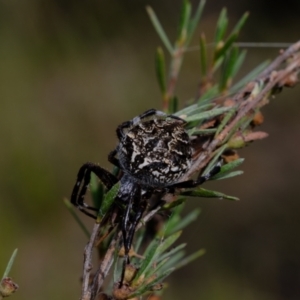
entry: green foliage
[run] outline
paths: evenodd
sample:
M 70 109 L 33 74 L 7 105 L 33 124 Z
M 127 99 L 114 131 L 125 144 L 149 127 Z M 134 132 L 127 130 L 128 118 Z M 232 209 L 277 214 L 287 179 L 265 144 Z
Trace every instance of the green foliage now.
M 89 231 L 81 220 L 77 214 L 76 214 L 74 205 L 70 203 L 71 202 L 67 199 L 63 199 L 63 201 L 69 211 L 74 218 L 76 222 L 77 223 L 84 233 L 88 238 L 90 237 L 90 233 Z
M 165 60 L 163 49 L 159 47 L 157 50 L 155 59 L 156 73 L 160 87 L 163 96 L 166 92 L 167 91 L 166 82 Z
M 196 96 L 188 101 L 189 105 L 178 111 L 179 101 L 175 89 L 181 68 L 183 58 L 192 39 L 201 17 L 205 2 L 201 0 L 193 16 L 191 1 L 183 0 L 178 29 L 177 37 L 172 45 L 153 9 L 147 6 L 147 12 L 154 27 L 163 44 L 170 55 L 170 71 L 166 72 L 166 58 L 162 48 L 158 46 L 155 57 L 155 70 L 162 97 L 164 110 L 186 121 L 186 129 L 191 138 L 194 151 L 192 165 L 190 169 L 182 180 L 191 180 L 191 176 L 200 172 L 201 176 L 207 176 L 216 166 L 220 166 L 220 171 L 209 180 L 217 180 L 226 179 L 243 174 L 242 170 L 236 170 L 243 162 L 244 158 L 239 158 L 236 149 L 245 146 L 250 142 L 265 135 L 256 135 L 254 131 L 257 121 L 254 116 L 260 111 L 261 106 L 267 102 L 266 98 L 272 94 L 271 87 L 264 95 L 260 95 L 269 83 L 271 78 L 264 78 L 261 73 L 268 63 L 262 63 L 238 82 L 233 84 L 234 80 L 246 57 L 246 51 L 240 51 L 236 43 L 238 36 L 248 17 L 248 12 L 243 15 L 228 35 L 227 31 L 229 23 L 225 7 L 221 12 L 216 25 L 214 40 L 214 46 L 210 54 L 204 33 L 199 37 L 200 63 L 201 78 Z M 186 243 L 176 244 L 184 229 L 198 218 L 201 209 L 195 209 L 182 218 L 182 211 L 187 197 L 199 197 L 223 199 L 238 201 L 237 197 L 199 187 L 188 190 L 175 191 L 175 195 L 171 194 L 163 195 L 169 200 L 158 206 L 157 210 L 149 210 L 140 223 L 135 234 L 135 240 L 130 255 L 132 265 L 125 265 L 124 274 L 125 285 L 118 284 L 123 270 L 118 257 L 122 255 L 119 227 L 114 224 L 101 223 L 111 211 L 112 204 L 119 190 L 120 182 L 108 191 L 92 176 L 91 191 L 94 205 L 99 208 L 97 223 L 103 225 L 97 233 L 102 245 L 97 245 L 102 260 L 106 251 L 114 254 L 110 256 L 114 269 L 113 282 L 107 285 L 113 288 L 114 299 L 128 299 L 159 291 L 164 287 L 162 281 L 174 271 L 186 265 L 204 254 L 205 250 L 201 249 L 190 255 L 186 256 L 185 249 Z M 147 228 L 142 227 L 155 212 L 169 215 L 167 219 L 160 220 L 160 224 L 155 227 L 155 237 L 151 239 Z M 82 229 L 89 234 L 74 212 L 70 205 L 65 203 Z M 245 90 L 245 84 L 257 77 L 260 79 L 251 83 L 250 87 Z M 118 170 L 114 169 L 114 174 L 118 174 Z M 260 98 L 266 102 L 259 103 Z M 117 224 L 123 221 L 118 219 Z M 125 286 L 127 290 L 121 290 Z
M 197 189 L 189 190 L 179 193 L 184 196 L 198 197 L 209 198 L 214 198 L 231 200 L 235 201 L 240 200 L 236 197 L 227 195 L 223 193 L 209 190 L 202 188 L 195 188 Z
M 226 164 L 221 167 L 221 171 L 211 179 L 215 180 L 218 179 L 223 179 L 231 177 L 234 177 L 228 175 L 238 172 L 242 172 L 240 171 L 238 171 L 232 172 L 233 169 L 241 165 L 244 161 L 244 159 L 242 158 L 238 159 L 237 159 L 231 162 Z M 239 173 L 241 174 L 243 173 Z
M 201 34 L 199 41 L 200 59 L 201 74 L 204 79 L 207 75 L 207 54 L 206 39 L 204 34 Z
M 193 114 L 185 118 L 184 118 L 186 122 L 190 123 L 191 122 L 196 121 L 200 121 L 205 120 L 212 117 L 220 115 L 229 110 L 231 109 L 227 107 L 223 107 L 221 108 L 217 108 L 213 109 L 203 112 L 202 112 L 198 114 Z
M 136 287 L 135 291 L 129 296 L 131 297 L 140 296 L 148 293 L 154 289 L 156 285 L 169 275 L 173 271 L 183 266 L 204 254 L 205 250 L 201 249 L 195 253 L 189 256 L 185 256 L 184 248 L 187 245 L 183 243 L 171 248 L 181 235 L 183 229 L 196 219 L 200 212 L 200 210 L 193 211 L 183 218 L 181 216 L 181 212 L 183 208 L 183 203 L 172 210 L 172 214 L 161 230 L 157 232 L 156 237 L 149 245 L 143 254 L 144 259 L 140 259 L 137 263 L 137 272 L 133 280 L 130 284 Z
M 104 186 L 102 182 L 99 182 L 98 178 L 97 177 L 93 172 L 91 175 L 90 189 L 93 203 L 94 207 L 99 208 L 102 204 L 102 203 L 104 196 Z
M 151 7 L 147 5 L 146 9 L 152 23 L 157 33 L 161 39 L 164 45 L 171 55 L 172 51 L 173 53 L 173 48 L 162 26 L 155 13 Z
M 120 182 L 118 182 L 106 193 L 100 206 L 97 218 L 97 222 L 100 222 L 101 220 L 106 214 L 111 206 L 113 202 L 116 197 L 120 187 Z
M 18 250 L 19 249 L 15 249 L 12 254 L 6 268 L 2 277 L 2 279 L 3 279 L 8 276 L 9 272 L 10 272 L 16 257 Z

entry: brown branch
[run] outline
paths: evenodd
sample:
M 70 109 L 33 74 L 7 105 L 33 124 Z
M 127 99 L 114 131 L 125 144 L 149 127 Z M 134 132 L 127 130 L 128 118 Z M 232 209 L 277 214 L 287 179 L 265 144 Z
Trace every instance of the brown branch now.
M 268 76 L 272 71 L 276 69 L 284 62 L 293 55 L 300 50 L 300 41 L 298 41 L 285 50 L 285 51 L 272 62 L 260 75 L 260 77 Z
M 120 231 L 115 234 L 115 235 L 111 242 L 101 263 L 94 277 L 91 289 L 91 300 L 94 300 L 95 298 L 99 293 L 103 285 L 105 279 L 110 269 L 113 264 L 114 259 L 114 255 L 116 247 L 121 237 L 121 233 Z
M 91 298 L 91 292 L 89 286 L 91 274 L 92 266 L 92 253 L 100 227 L 100 223 L 95 223 L 92 232 L 90 239 L 84 250 L 84 257 L 83 272 L 82 289 L 81 300 L 90 300 Z
M 105 280 L 112 265 L 113 265 L 115 249 L 121 237 L 121 232 L 119 231 L 116 233 L 109 246 L 102 261 L 97 270 L 94 277 L 92 284 L 90 285 L 91 272 L 92 268 L 92 254 L 94 246 L 97 242 L 97 238 L 100 227 L 100 223 L 95 223 L 90 239 L 88 243 L 85 248 L 84 255 L 84 267 L 83 274 L 82 293 L 81 300 L 94 300 L 100 292 Z M 163 200 L 156 208 L 148 212 L 140 222 L 137 226 L 136 231 L 140 228 L 154 216 L 161 208 L 165 202 Z
M 300 42 L 297 42 L 290 47 L 284 52 L 267 68 L 268 74 L 264 71 L 260 74 L 258 78 L 264 79 L 264 82 L 267 82 L 264 88 L 255 97 L 249 97 L 249 86 L 252 87 L 252 92 L 255 87 L 256 81 L 250 83 L 233 98 L 239 107 L 236 115 L 230 123 L 209 143 L 203 148 L 203 150 L 195 161 L 190 169 L 182 179 L 183 181 L 189 179 L 195 172 L 199 172 L 209 161 L 213 152 L 226 138 L 239 122 L 245 116 L 258 106 L 260 102 L 270 95 L 273 88 L 275 88 L 278 84 L 285 85 L 284 79 L 288 79 L 299 73 L 300 63 L 300 57 L 294 55 L 300 50 Z M 295 56 L 288 64 L 285 69 L 277 71 L 275 70 L 285 61 L 294 56 Z

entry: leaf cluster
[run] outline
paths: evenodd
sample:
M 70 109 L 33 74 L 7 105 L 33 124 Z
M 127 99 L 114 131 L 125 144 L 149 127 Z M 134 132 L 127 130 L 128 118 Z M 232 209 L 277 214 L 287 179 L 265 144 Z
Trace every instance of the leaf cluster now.
M 260 108 L 269 103 L 269 99 L 284 87 L 290 87 L 295 85 L 300 67 L 299 49 L 300 43 L 295 44 L 270 64 L 266 61 L 256 67 L 243 78 L 235 83 L 235 78 L 246 57 L 246 52 L 239 49 L 236 42 L 249 13 L 244 14 L 230 32 L 227 32 L 229 22 L 226 8 L 221 11 L 216 25 L 213 48 L 207 42 L 203 32 L 199 38 L 199 62 L 200 78 L 195 97 L 191 99 L 184 99 L 187 105 L 182 109 L 178 110 L 179 100 L 175 92 L 184 56 L 188 50 L 201 17 L 205 2 L 201 0 L 193 15 L 190 1 L 184 0 L 176 39 L 172 44 L 151 6 L 147 8 L 148 15 L 170 58 L 170 66 L 166 67 L 165 52 L 161 46 L 156 50 L 155 65 L 157 78 L 162 97 L 162 110 L 186 120 L 186 129 L 192 142 L 193 150 L 193 160 L 191 168 L 182 180 L 189 180 L 195 174 L 207 175 L 217 164 L 221 165 L 221 171 L 210 180 L 226 179 L 242 174 L 242 170 L 236 170 L 245 160 L 239 157 L 238 150 L 257 140 L 264 138 L 268 135 L 255 129 L 264 121 Z M 197 209 L 182 217 L 182 209 L 187 197 L 199 197 L 225 199 L 235 201 L 239 198 L 216 191 L 212 191 L 199 187 L 195 189 L 178 191 L 176 195 L 170 194 L 164 196 L 164 200 L 154 209 L 150 209 L 137 227 L 133 248 L 130 253 L 131 263 L 125 267 L 125 284 L 119 285 L 123 265 L 119 258 L 123 256 L 121 237 L 118 227 L 106 221 L 114 218 L 109 212 L 119 187 L 119 182 L 108 191 L 92 176 L 91 192 L 95 207 L 99 207 L 99 212 L 92 234 L 84 226 L 67 201 L 65 202 L 78 223 L 87 235 L 91 237 L 85 253 L 84 284 L 88 284 L 91 276 L 90 268 L 91 252 L 93 247 L 97 247 L 100 264 L 92 282 L 98 289 L 89 293 L 83 293 L 82 298 L 86 300 L 95 299 L 98 292 L 102 290 L 101 299 L 142 299 L 143 295 L 154 294 L 159 297 L 166 286 L 163 282 L 171 273 L 204 254 L 206 250 L 202 249 L 187 257 L 184 250 L 186 244 L 176 244 L 183 229 L 196 219 L 201 210 Z M 159 215 L 171 215 L 156 224 L 154 237 L 148 234 L 149 221 L 154 215 L 159 219 Z M 109 269 L 113 266 L 113 277 L 108 277 Z

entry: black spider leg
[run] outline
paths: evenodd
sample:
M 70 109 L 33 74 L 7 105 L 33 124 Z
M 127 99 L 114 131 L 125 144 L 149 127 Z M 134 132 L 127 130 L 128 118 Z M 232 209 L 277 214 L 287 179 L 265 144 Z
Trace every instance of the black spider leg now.
M 120 169 L 121 167 L 118 159 L 115 157 L 117 153 L 118 149 L 118 147 L 116 148 L 112 151 L 109 153 L 108 157 L 108 161 Z
M 147 202 L 146 200 L 142 200 L 137 206 L 135 209 L 134 213 L 130 220 L 131 222 L 130 226 L 128 230 L 127 239 L 126 244 L 127 242 L 126 248 L 124 244 L 125 250 L 125 256 L 123 264 L 123 268 L 121 277 L 120 286 L 122 286 L 125 274 L 126 264 L 130 264 L 130 261 L 129 252 L 132 246 L 133 240 L 137 225 L 138 225 L 145 211 L 147 206 Z M 128 251 L 127 255 L 126 251 Z
M 120 226 L 121 226 L 122 235 L 123 239 L 124 253 L 124 259 L 122 273 L 120 282 L 120 286 L 122 285 L 124 278 L 125 273 L 126 265 L 130 263 L 129 254 L 131 247 L 134 233 L 136 226 L 140 219 L 143 213 L 144 212 L 139 210 L 134 209 L 135 204 L 139 205 L 141 194 L 141 190 L 140 185 L 134 184 L 129 188 L 131 188 L 130 192 L 126 197 L 122 196 L 116 200 L 120 200 L 127 205 L 126 206 Z M 132 212 L 135 215 L 132 218 Z
M 79 170 L 76 183 L 73 189 L 71 197 L 71 203 L 77 207 L 81 211 L 85 214 L 95 219 L 97 217 L 86 210 L 88 209 L 96 211 L 99 209 L 90 206 L 84 202 L 84 198 L 87 190 L 88 184 L 89 186 L 91 176 L 91 172 L 95 173 L 98 178 L 100 179 L 107 189 L 111 189 L 112 186 L 118 182 L 118 179 L 113 175 L 104 169 L 97 165 L 89 162 L 83 165 Z M 80 190 L 80 186 L 82 186 L 81 188 Z
M 129 258 L 129 253 L 131 245 L 129 245 L 128 240 L 127 233 L 127 229 L 129 218 L 130 212 L 132 208 L 133 203 L 133 199 L 134 198 L 130 197 L 129 201 L 126 207 L 126 209 L 123 216 L 121 224 L 121 228 L 123 240 L 124 254 L 124 258 L 122 271 L 120 283 L 120 287 L 122 286 L 125 274 L 126 266 L 126 265 L 130 263 Z
M 168 115 L 168 117 L 182 122 L 184 124 L 188 123 L 183 119 L 177 116 L 173 115 Z
M 153 115 L 166 117 L 167 115 L 163 112 L 159 111 L 155 109 L 149 109 L 140 115 L 136 117 L 129 121 L 124 122 L 120 125 L 118 127 L 116 131 L 119 139 L 120 140 L 124 137 L 124 133 L 123 130 L 127 128 L 129 128 L 136 125 L 142 120 Z
M 168 187 L 169 188 L 171 189 L 176 188 L 193 188 L 198 186 L 209 180 L 211 178 L 220 172 L 221 168 L 221 162 L 217 163 L 210 172 L 203 176 L 200 176 L 200 174 L 196 180 L 190 180 L 177 183 L 174 184 Z
M 136 228 L 142 217 L 146 209 L 147 205 L 147 201 L 146 200 L 142 200 L 138 203 L 137 203 L 135 208 L 134 209 L 134 213 L 131 219 L 132 219 L 131 221 L 130 228 L 128 234 L 128 239 L 129 249 L 131 248 Z

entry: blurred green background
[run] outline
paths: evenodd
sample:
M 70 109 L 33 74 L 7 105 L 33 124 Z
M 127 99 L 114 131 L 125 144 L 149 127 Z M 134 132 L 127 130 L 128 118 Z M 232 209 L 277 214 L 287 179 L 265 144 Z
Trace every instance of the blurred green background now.
M 175 38 L 181 2 L 172 0 L 140 1 L 133 0 L 113 1 L 50 0 L 0 1 L 0 134 L 1 138 L 0 159 L 0 225 L 0 271 L 3 271 L 14 248 L 20 248 L 11 275 L 20 286 L 20 290 L 10 299 L 78 299 L 80 292 L 79 278 L 81 274 L 83 249 L 87 240 L 62 203 L 63 197 L 69 197 L 79 167 L 86 161 L 96 162 L 109 169 L 107 154 L 116 144 L 115 128 L 120 123 L 148 109 L 161 107 L 160 95 L 154 72 L 154 52 L 160 42 L 145 12 L 145 4 L 151 4 L 170 36 Z M 256 143 L 239 153 L 247 159 L 242 167 L 245 172 L 243 176 L 205 186 L 242 198 L 240 202 L 199 199 L 190 199 L 187 210 L 200 205 L 203 211 L 198 220 L 184 232 L 183 240 L 187 241 L 189 253 L 205 246 L 207 254 L 191 265 L 175 273 L 168 281 L 170 285 L 163 299 L 198 299 L 213 300 L 258 299 L 263 300 L 300 299 L 300 245 L 299 240 L 300 220 L 299 181 L 300 107 L 299 103 L 300 87 L 281 93 L 264 111 L 266 120 L 261 129 L 271 134 L 268 139 Z M 252 42 L 296 42 L 299 38 L 300 1 L 289 0 L 277 2 L 244 0 L 238 1 L 221 1 L 211 0 L 207 3 L 197 35 L 204 31 L 208 41 L 212 40 L 217 17 L 222 7 L 226 6 L 229 11 L 230 24 L 233 25 L 246 10 L 250 10 L 250 16 L 239 41 Z M 194 95 L 199 78 L 199 53 L 195 51 L 187 53 L 177 89 L 181 104 Z M 246 73 L 263 60 L 276 57 L 278 49 L 251 49 L 242 73 Z M 82 216 L 88 226 L 92 228 L 92 221 Z M 197 38 L 192 44 L 197 45 Z

